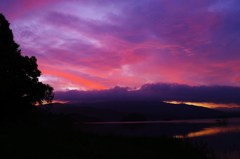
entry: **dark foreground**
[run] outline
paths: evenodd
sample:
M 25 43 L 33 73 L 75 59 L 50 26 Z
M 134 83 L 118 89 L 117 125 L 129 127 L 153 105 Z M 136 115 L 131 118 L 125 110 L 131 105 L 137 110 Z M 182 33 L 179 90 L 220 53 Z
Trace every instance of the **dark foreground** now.
M 36 159 L 49 159 L 47 158 L 56 159 L 95 159 L 99 158 L 104 159 L 136 159 L 140 158 L 153 159 L 177 159 L 181 158 L 188 159 L 214 159 L 213 155 L 204 145 L 194 144 L 184 140 L 170 137 L 134 137 L 107 135 L 95 135 L 92 133 L 83 133 L 78 129 L 73 127 L 74 120 L 64 115 L 57 115 L 49 113 L 36 111 L 28 111 L 20 113 L 10 113 L 3 118 L 0 123 L 0 158 L 3 159 L 27 158 Z
M 181 158 L 188 159 L 211 159 L 215 157 L 205 147 L 198 144 L 193 144 L 179 139 L 164 137 L 130 137 L 108 136 L 99 136 L 91 134 L 85 134 L 72 130 L 37 128 L 11 129 L 7 129 L 1 130 L 0 135 L 1 147 L 1 158 L 7 159 L 8 158 L 32 158 L 36 159 L 40 158 L 75 159 L 94 159 L 98 158 L 109 159 L 127 159 L 140 158 L 153 159 L 157 158 L 162 159 L 177 159 Z

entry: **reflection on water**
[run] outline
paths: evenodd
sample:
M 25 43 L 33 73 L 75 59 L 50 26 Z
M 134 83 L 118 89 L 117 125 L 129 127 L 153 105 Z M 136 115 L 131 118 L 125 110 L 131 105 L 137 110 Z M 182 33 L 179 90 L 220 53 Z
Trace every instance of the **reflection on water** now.
M 166 123 L 171 124 L 204 124 L 202 123 L 209 124 L 221 124 L 225 121 L 227 125 L 227 120 L 219 119 L 213 120 L 215 119 L 194 119 L 192 120 L 170 120 L 154 121 L 113 121 L 107 122 L 109 121 L 103 122 L 85 122 L 82 124 L 91 125 L 104 125 L 111 124 L 115 125 L 120 124 L 168 124 Z
M 86 122 L 80 127 L 89 132 L 102 133 L 114 134 L 123 135 L 133 135 L 155 136 L 164 135 L 173 136 L 179 138 L 190 138 L 206 136 L 221 134 L 227 133 L 240 132 L 240 118 L 236 118 L 234 119 L 216 119 L 218 120 L 210 119 L 184 120 L 159 121 L 128 121 L 106 122 Z
M 82 125 L 78 126 L 85 131 L 90 132 L 105 134 L 111 134 L 133 136 L 159 136 L 163 135 L 174 136 L 178 138 L 188 138 L 193 141 L 202 142 L 206 143 L 217 155 L 218 159 L 240 159 L 240 118 L 236 118 L 224 120 L 226 119 L 217 120 L 213 119 L 195 120 L 186 120 L 164 121 L 155 121 L 117 122 L 92 122 Z
M 189 138 L 198 137 L 205 136 L 214 135 L 218 134 L 225 133 L 240 132 L 240 126 L 233 125 L 235 126 L 229 126 L 213 127 L 205 128 L 199 131 L 193 132 L 189 132 L 188 134 L 184 135 L 177 135 L 174 137 L 181 138 Z

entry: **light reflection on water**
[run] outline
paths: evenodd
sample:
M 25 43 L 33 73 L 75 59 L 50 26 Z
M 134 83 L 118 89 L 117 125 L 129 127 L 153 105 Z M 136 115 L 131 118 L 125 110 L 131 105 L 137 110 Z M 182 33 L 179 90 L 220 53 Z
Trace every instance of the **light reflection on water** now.
M 124 135 L 137 135 L 142 134 L 145 136 L 149 136 L 153 135 L 155 136 L 160 135 L 164 135 L 173 136 L 179 138 L 190 138 L 206 136 L 221 134 L 227 133 L 240 132 L 240 118 L 233 118 L 231 119 L 205 119 L 185 120 L 181 120 L 159 121 L 123 121 L 101 122 L 87 122 L 83 123 L 85 130 L 91 132 L 102 133 L 106 132 L 121 135 L 121 132 L 124 132 Z M 130 129 L 133 127 L 134 129 Z
M 234 126 L 229 126 L 213 127 L 205 128 L 199 131 L 193 132 L 189 132 L 188 134 L 184 135 L 177 135 L 174 137 L 181 138 L 191 138 L 205 136 L 220 134 L 225 133 L 240 132 L 240 126 L 232 125 Z
M 85 122 L 82 124 L 91 125 L 100 125 L 115 124 L 113 125 L 122 124 L 167 124 L 165 123 L 174 124 L 204 124 L 202 123 L 210 124 L 219 123 L 219 120 L 221 123 L 221 119 L 215 119 L 217 120 L 211 119 L 193 119 L 191 120 L 169 120 L 153 121 L 111 121 L 107 122 L 109 121 L 103 122 Z M 239 120 L 239 124 L 240 123 L 240 119 L 232 119 L 234 120 L 232 121 L 237 121 Z
M 202 142 L 207 144 L 210 149 L 214 151 L 219 159 L 240 159 L 240 118 L 234 118 L 230 119 L 211 119 L 189 120 L 161 121 L 141 121 L 119 122 L 88 122 L 83 125 L 79 126 L 89 132 L 108 134 L 124 135 L 131 136 L 160 136 L 164 135 L 173 136 L 177 138 L 188 138 L 193 141 Z

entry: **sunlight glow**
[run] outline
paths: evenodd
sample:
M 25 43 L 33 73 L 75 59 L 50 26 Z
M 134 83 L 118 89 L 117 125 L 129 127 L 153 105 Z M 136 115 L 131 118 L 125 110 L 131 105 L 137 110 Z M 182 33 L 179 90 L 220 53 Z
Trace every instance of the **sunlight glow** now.
M 240 105 L 238 104 L 231 103 L 223 104 L 219 103 L 203 102 L 193 102 L 177 101 L 164 101 L 164 102 L 172 104 L 184 104 L 196 106 L 199 106 L 213 109 L 218 108 L 240 108 Z
M 88 87 L 88 88 L 102 90 L 102 89 L 106 89 L 106 87 L 105 86 L 98 83 L 97 82 L 88 80 L 82 77 L 78 76 L 72 74 L 59 71 L 45 70 L 43 70 L 43 73 L 53 75 L 64 78 L 70 81 L 72 81 L 81 85 L 84 85 Z
M 240 127 L 232 126 L 234 127 L 218 127 L 206 128 L 202 130 L 195 132 L 191 132 L 186 135 L 180 135 L 174 136 L 177 138 L 191 138 L 205 136 L 213 135 L 218 134 L 225 133 L 234 132 L 238 132 L 240 131 Z

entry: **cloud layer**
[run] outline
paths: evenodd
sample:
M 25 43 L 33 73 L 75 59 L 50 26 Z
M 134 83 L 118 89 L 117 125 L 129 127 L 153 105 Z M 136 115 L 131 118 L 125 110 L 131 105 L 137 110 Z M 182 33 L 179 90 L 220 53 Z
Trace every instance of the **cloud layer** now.
M 240 86 L 240 33 L 239 28 L 240 18 L 239 0 L 224 1 L 214 0 L 199 0 L 195 1 L 185 0 L 174 1 L 162 0 L 131 0 L 127 1 L 117 0 L 108 1 L 104 0 L 78 0 L 44 0 L 40 1 L 20 0 L 0 0 L 0 12 L 4 13 L 10 21 L 16 40 L 21 46 L 23 54 L 36 56 L 40 69 L 43 73 L 41 80 L 50 84 L 57 90 L 76 89 L 82 89 L 86 90 L 95 89 L 101 90 L 116 86 L 139 87 L 144 84 L 161 82 L 185 84 L 194 86 L 205 85 L 219 85 Z
M 144 101 L 148 100 L 167 101 L 175 101 L 197 103 L 207 103 L 212 104 L 212 107 L 217 106 L 216 104 L 222 104 L 218 106 L 238 106 L 240 106 L 240 87 L 222 86 L 192 86 L 176 84 L 169 84 L 160 83 L 156 84 L 147 84 L 143 85 L 140 89 L 136 90 L 132 90 L 126 87 L 117 87 L 110 89 L 106 90 L 90 91 L 79 91 L 75 90 L 64 92 L 56 92 L 55 99 L 61 101 L 84 102 L 110 101 L 123 101 L 128 100 L 126 101 L 137 100 Z

